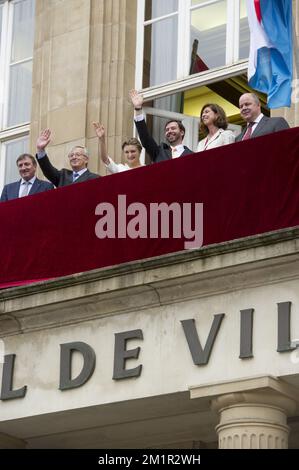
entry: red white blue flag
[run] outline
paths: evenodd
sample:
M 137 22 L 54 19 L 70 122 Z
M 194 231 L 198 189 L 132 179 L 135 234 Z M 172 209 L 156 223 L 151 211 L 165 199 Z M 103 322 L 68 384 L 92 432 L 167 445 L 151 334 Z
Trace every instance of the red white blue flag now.
M 247 4 L 248 18 L 251 36 L 250 37 L 250 51 L 248 73 L 248 80 L 251 87 L 268 95 L 268 108 L 276 108 L 291 105 L 291 99 L 293 71 L 293 48 L 292 25 L 292 0 L 247 0 Z

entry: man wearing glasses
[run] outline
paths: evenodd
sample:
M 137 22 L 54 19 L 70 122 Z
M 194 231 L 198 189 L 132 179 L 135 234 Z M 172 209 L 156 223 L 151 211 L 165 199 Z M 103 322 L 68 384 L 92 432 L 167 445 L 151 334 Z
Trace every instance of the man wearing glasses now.
M 89 159 L 87 149 L 81 146 L 76 146 L 72 148 L 68 156 L 72 170 L 62 168 L 64 169 L 59 170 L 52 165 L 47 155 L 45 150 L 51 139 L 51 133 L 50 129 L 44 129 L 38 138 L 36 146 L 37 148 L 37 160 L 42 171 L 46 178 L 50 181 L 57 187 L 66 186 L 75 183 L 77 183 L 93 179 L 100 177 L 100 175 L 90 172 L 87 167 Z

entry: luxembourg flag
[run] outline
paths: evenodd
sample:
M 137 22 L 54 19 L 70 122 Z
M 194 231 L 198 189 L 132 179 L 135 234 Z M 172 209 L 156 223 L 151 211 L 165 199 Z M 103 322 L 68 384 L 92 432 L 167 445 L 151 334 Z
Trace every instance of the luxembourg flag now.
M 293 71 L 293 49 L 292 26 L 292 0 L 247 0 L 247 7 L 250 32 L 250 51 L 248 73 L 248 82 L 251 87 L 268 95 L 268 108 L 276 108 L 291 105 L 291 86 Z

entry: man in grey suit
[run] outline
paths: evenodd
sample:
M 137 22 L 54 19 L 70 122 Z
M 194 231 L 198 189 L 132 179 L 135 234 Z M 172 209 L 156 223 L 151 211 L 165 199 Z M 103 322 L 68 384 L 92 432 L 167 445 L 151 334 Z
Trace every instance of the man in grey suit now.
M 253 93 L 246 93 L 240 96 L 239 103 L 240 113 L 244 120 L 246 121 L 247 125 L 236 139 L 236 141 L 246 140 L 250 138 L 253 138 L 272 133 L 289 128 L 289 126 L 285 119 L 281 117 L 271 117 L 271 118 L 264 116 L 261 112 L 261 107 L 259 99 L 257 95 Z
M 37 140 L 37 153 L 36 157 L 44 175 L 57 187 L 66 186 L 75 183 L 82 182 L 100 177 L 100 175 L 90 172 L 87 167 L 89 159 L 87 149 L 82 146 L 76 146 L 72 148 L 68 155 L 70 164 L 72 170 L 63 168 L 59 170 L 52 165 L 47 155 L 45 150 L 51 139 L 51 133 L 50 129 L 45 129 L 40 135 Z
M 52 184 L 48 182 L 44 181 L 38 179 L 35 174 L 37 165 L 34 157 L 30 154 L 24 153 L 17 158 L 16 162 L 21 178 L 19 181 L 8 184 L 4 186 L 1 196 L 1 202 L 19 198 L 24 196 L 31 195 L 50 190 L 54 188 Z

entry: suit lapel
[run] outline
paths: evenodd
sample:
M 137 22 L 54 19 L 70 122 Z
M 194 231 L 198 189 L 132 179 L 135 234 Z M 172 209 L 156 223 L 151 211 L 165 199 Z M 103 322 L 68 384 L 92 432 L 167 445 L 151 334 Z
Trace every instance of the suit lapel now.
M 13 189 L 13 197 L 14 199 L 19 197 L 19 193 L 21 181 L 20 179 L 19 181 L 15 183 L 12 189 Z
M 263 117 L 256 127 L 253 133 L 252 132 L 252 137 L 254 137 L 258 136 L 261 131 L 266 124 L 268 120 L 269 119 L 265 116 L 263 116 Z
M 219 137 L 220 133 L 220 128 L 209 141 L 208 144 L 208 146 Z
M 76 179 L 75 183 L 77 182 L 81 182 L 86 180 L 89 174 L 89 170 L 87 169 L 85 172 Z
M 36 178 L 33 184 L 29 193 L 30 194 L 35 194 L 38 190 L 39 184 L 40 186 L 40 181 Z

